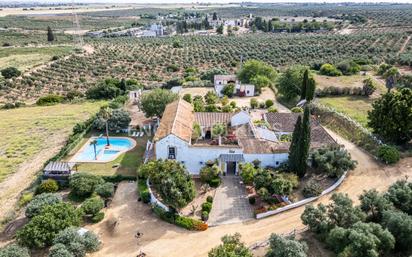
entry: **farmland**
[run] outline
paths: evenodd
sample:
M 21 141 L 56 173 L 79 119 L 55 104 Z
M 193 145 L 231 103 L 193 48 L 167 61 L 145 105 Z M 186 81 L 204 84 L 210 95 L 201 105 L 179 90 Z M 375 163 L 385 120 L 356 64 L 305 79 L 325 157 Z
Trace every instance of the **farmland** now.
M 29 160 L 40 152 L 44 152 L 54 148 L 62 143 L 71 131 L 73 125 L 80 121 L 87 119 L 90 115 L 96 112 L 102 103 L 100 102 L 86 102 L 81 104 L 72 104 L 38 107 L 26 107 L 17 109 L 0 111 L 0 118 L 2 121 L 0 124 L 0 133 L 2 136 L 2 143 L 0 146 L 1 157 L 0 158 L 0 181 L 2 181 L 9 175 L 17 171 L 19 165 Z
M 53 46 L 51 47 L 37 47 L 15 48 L 6 48 L 0 49 L 0 69 L 12 66 L 17 68 L 22 71 L 29 69 L 41 64 L 49 62 L 55 56 L 59 58 L 68 54 L 74 49 L 70 46 Z
M 35 98 L 47 92 L 59 92 L 75 89 L 84 91 L 98 80 L 110 76 L 136 78 L 149 86 L 182 75 L 185 68 L 195 66 L 201 71 L 214 67 L 221 67 L 233 72 L 238 67 L 241 56 L 245 59 L 258 59 L 280 68 L 287 65 L 297 64 L 316 65 L 326 62 L 335 63 L 348 58 L 359 58 L 370 59 L 377 63 L 387 59 L 395 58 L 407 38 L 407 33 L 374 33 L 369 34 L 343 35 L 320 34 L 304 35 L 262 34 L 227 37 L 220 36 L 210 37 L 197 36 L 144 39 L 126 38 L 117 38 L 93 40 L 89 42 L 95 49 L 93 55 L 81 56 L 77 55 L 65 60 L 58 61 L 51 66 L 37 71 L 17 82 L 14 88 L 6 88 L 2 90 L 6 95 L 8 101 L 24 98 L 28 99 Z M 179 69 L 174 72 L 168 71 L 169 65 L 174 65 Z M 183 47 L 176 48 L 172 46 L 177 40 Z

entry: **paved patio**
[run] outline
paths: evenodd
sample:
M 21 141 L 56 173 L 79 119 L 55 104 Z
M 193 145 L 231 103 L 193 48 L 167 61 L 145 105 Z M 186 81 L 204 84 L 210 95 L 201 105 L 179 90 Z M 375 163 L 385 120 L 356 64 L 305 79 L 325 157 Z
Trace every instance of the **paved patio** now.
M 214 198 L 213 205 L 212 209 L 210 213 L 208 222 L 209 226 L 214 226 L 218 225 L 236 223 L 246 221 L 254 218 L 252 209 L 248 201 L 246 193 L 245 188 L 240 182 L 240 178 L 236 176 L 224 176 L 222 183 L 217 190 Z

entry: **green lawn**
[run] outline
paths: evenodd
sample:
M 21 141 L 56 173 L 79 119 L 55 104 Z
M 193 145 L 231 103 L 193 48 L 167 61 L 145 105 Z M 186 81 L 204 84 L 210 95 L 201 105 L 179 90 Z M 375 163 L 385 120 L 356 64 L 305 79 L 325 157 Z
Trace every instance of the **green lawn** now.
M 106 163 L 82 163 L 78 165 L 78 172 L 88 172 L 97 175 L 104 175 L 106 176 L 111 175 L 115 175 L 119 174 L 127 176 L 136 176 L 136 171 L 138 167 L 142 163 L 145 150 L 146 146 L 147 138 L 143 137 L 144 138 L 133 138 L 137 143 L 135 147 L 131 150 L 119 156 L 116 160 Z
M 0 48 L 0 69 L 12 66 L 17 68 L 22 71 L 23 71 L 48 62 L 51 61 L 52 57 L 55 56 L 62 57 L 72 52 L 73 47 L 69 46 L 52 46 L 48 47 L 29 47 L 7 48 Z
M 367 116 L 367 112 L 372 109 L 371 105 L 373 100 L 369 98 L 361 96 L 344 96 L 340 97 L 326 97 L 318 98 L 319 102 L 324 105 L 333 108 L 338 111 L 343 113 L 357 121 L 365 127 L 367 127 L 367 123 L 368 121 Z
M 0 181 L 4 180 L 6 176 L 15 172 L 20 164 L 31 159 L 36 155 L 42 153 L 46 154 L 52 150 L 62 147 L 66 139 L 71 132 L 73 127 L 77 122 L 85 120 L 92 114 L 96 113 L 100 107 L 104 102 L 87 102 L 76 104 L 61 104 L 52 106 L 34 107 L 29 107 L 7 110 L 0 110 L 0 133 L 1 137 L 0 150 Z M 41 159 L 37 161 L 45 162 L 48 158 L 46 159 Z

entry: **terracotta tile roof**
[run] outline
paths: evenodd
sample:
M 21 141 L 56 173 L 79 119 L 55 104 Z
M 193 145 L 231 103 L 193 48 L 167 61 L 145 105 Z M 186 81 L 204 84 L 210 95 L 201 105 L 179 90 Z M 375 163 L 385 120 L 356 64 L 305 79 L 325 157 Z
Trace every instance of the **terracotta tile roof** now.
M 292 133 L 298 116 L 302 114 L 296 113 L 265 113 L 265 118 L 275 132 L 287 132 Z M 317 148 L 323 145 L 330 144 L 335 144 L 335 141 L 320 124 L 317 120 L 311 117 L 311 148 Z
M 164 112 L 158 128 L 154 137 L 154 141 L 158 141 L 167 136 L 171 134 L 176 136 L 185 141 L 190 142 L 192 133 L 192 129 L 194 120 L 194 114 L 192 105 L 181 99 L 179 99 L 167 105 Z
M 195 122 L 196 122 L 202 127 L 212 127 L 214 124 L 219 123 L 228 124 L 234 114 L 235 113 L 223 113 L 205 112 L 196 112 L 195 115 Z

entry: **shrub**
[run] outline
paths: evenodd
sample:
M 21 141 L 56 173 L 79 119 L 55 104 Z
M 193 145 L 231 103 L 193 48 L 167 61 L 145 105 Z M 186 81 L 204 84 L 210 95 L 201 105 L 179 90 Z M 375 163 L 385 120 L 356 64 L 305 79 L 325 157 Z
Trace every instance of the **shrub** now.
M 59 203 L 51 205 L 45 206 L 41 211 L 39 215 L 35 216 L 21 229 L 17 232 L 16 236 L 19 243 L 30 248 L 41 248 L 50 245 L 59 232 L 71 226 L 79 226 L 81 223 L 83 213 L 75 208 L 74 206 L 68 203 Z
M 219 178 L 215 178 L 217 179 L 212 179 L 209 183 L 210 186 L 215 188 L 219 186 L 221 182 L 221 179 Z
M 21 70 L 20 72 L 17 68 L 13 67 L 8 67 L 6 68 L 1 70 L 1 72 L 2 76 L 6 79 L 10 79 L 14 77 L 17 77 L 21 75 Z
M 44 96 L 39 98 L 36 102 L 37 105 L 42 106 L 52 105 L 57 104 L 62 102 L 64 98 L 62 96 L 51 94 Z
M 65 245 L 59 243 L 54 245 L 50 248 L 48 257 L 74 257 L 74 255 L 67 249 Z
M 393 164 L 399 161 L 400 159 L 400 154 L 398 150 L 394 147 L 388 145 L 384 145 L 380 147 L 379 146 L 378 152 L 377 154 L 379 159 L 387 164 Z
M 32 201 L 28 204 L 25 213 L 26 217 L 31 218 L 39 214 L 43 208 L 43 207 L 48 206 L 62 202 L 62 199 L 60 195 L 49 193 L 44 193 L 34 197 Z
M 187 93 L 183 96 L 183 100 L 184 100 L 189 103 L 192 103 L 192 95 L 188 93 Z
M 317 183 L 313 181 L 312 181 L 305 185 L 302 192 L 306 198 L 318 196 L 322 193 L 322 190 L 321 186 Z
M 356 167 L 357 162 L 351 159 L 350 153 L 349 153 L 344 149 L 339 146 L 329 146 L 331 147 L 326 147 L 315 150 L 311 155 L 312 165 L 314 168 L 326 173 L 331 177 L 338 177 L 342 176 L 345 171 L 352 170 Z
M 95 190 L 98 195 L 102 197 L 107 198 L 113 196 L 114 192 L 114 184 L 110 182 L 105 182 L 105 183 L 97 185 Z
M 268 98 L 265 102 L 265 107 L 268 108 L 273 106 L 274 104 L 273 100 L 269 99 Z
M 40 194 L 43 193 L 53 193 L 58 191 L 59 187 L 57 181 L 53 179 L 49 179 L 42 181 L 42 182 L 39 186 L 36 191 L 36 193 Z
M 30 257 L 30 254 L 28 249 L 24 247 L 22 247 L 16 244 L 11 244 L 1 248 L 0 249 L 0 257 Z
M 94 216 L 95 215 L 102 209 L 104 208 L 104 201 L 98 196 L 94 197 L 92 197 L 85 200 L 82 205 L 81 207 L 85 214 Z
M 251 98 L 250 101 L 250 105 L 252 109 L 254 109 L 258 107 L 258 102 L 256 98 Z
M 27 192 L 22 194 L 19 200 L 19 206 L 22 207 L 26 205 L 30 202 L 31 202 L 34 196 L 35 195 L 31 192 Z
M 221 92 L 224 95 L 228 97 L 233 97 L 235 88 L 235 85 L 232 83 L 228 83 L 230 84 L 225 85 Z
M 225 235 L 225 236 L 221 238 L 222 244 L 210 250 L 208 254 L 209 257 L 222 257 L 226 256 L 247 257 L 251 257 L 253 256 L 251 252 L 247 246 L 242 242 L 240 241 L 241 237 L 242 236 L 238 233 L 237 233 L 233 235 Z
M 216 179 L 220 179 L 219 177 L 220 171 L 219 167 L 215 164 L 212 166 L 204 166 L 200 171 L 200 178 L 203 183 L 208 183 L 210 186 L 211 181 Z
M 256 170 L 253 164 L 249 163 L 245 163 L 247 164 L 242 164 L 240 167 L 240 175 L 242 179 L 245 184 L 252 184 L 253 182 L 254 177 L 256 173 Z
M 139 195 L 143 203 L 150 203 L 151 198 L 150 193 L 145 180 L 141 179 L 139 179 L 138 182 L 138 189 Z
M 209 197 L 208 195 L 206 201 L 210 203 L 213 203 L 213 197 L 209 195 Z
M 97 236 L 93 233 L 89 231 L 83 234 L 78 233 L 79 228 L 75 227 L 70 227 L 58 233 L 58 234 L 53 241 L 53 247 L 59 244 L 60 249 L 62 244 L 69 252 L 75 256 L 85 256 L 87 252 L 93 252 L 97 250 L 101 244 Z
M 194 183 L 190 175 L 184 166 L 180 163 L 169 160 L 164 161 L 162 160 L 154 160 L 141 166 L 147 166 L 149 170 L 149 178 L 154 189 L 158 192 L 164 203 L 176 209 L 179 209 L 185 206 L 194 199 L 196 193 Z
M 202 211 L 205 211 L 209 213 L 211 211 L 212 207 L 212 203 L 208 202 L 206 202 L 202 204 Z
M 341 76 L 342 74 L 342 72 L 337 69 L 334 65 L 326 63 L 327 64 L 323 64 L 320 69 L 320 74 L 328 76 Z
M 299 107 L 294 107 L 290 110 L 294 113 L 303 113 L 303 108 Z
M 94 215 L 91 219 L 91 220 L 93 223 L 97 223 L 103 220 L 105 216 L 106 215 L 102 212 L 98 212 L 98 213 Z
M 201 215 L 202 222 L 203 221 L 207 221 L 209 217 L 209 213 L 207 211 L 203 211 Z
M 176 216 L 175 220 L 175 224 L 180 227 L 182 227 L 189 230 L 203 231 L 207 229 L 208 228 L 207 224 L 206 224 L 201 221 L 193 219 L 188 217 L 180 216 Z
M 86 197 L 91 195 L 95 190 L 97 186 L 98 185 L 103 183 L 104 181 L 102 178 L 95 175 L 90 174 L 86 173 L 76 173 L 72 175 L 71 175 L 69 184 L 73 194 L 80 197 Z

